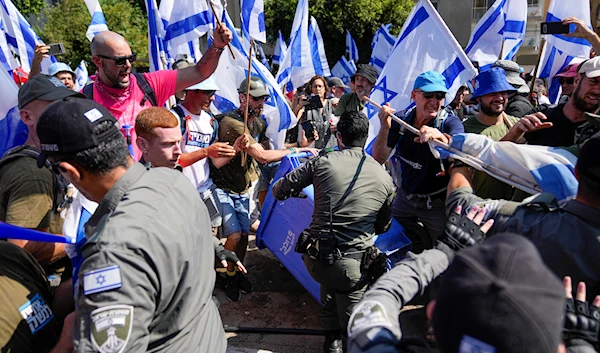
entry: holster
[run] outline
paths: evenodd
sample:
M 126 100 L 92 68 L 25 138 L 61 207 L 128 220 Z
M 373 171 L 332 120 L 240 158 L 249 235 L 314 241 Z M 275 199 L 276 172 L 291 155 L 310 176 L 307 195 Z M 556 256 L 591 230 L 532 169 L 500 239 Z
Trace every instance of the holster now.
M 372 285 L 376 280 L 388 271 L 388 257 L 385 253 L 380 251 L 377 247 L 371 246 L 365 250 L 361 263 L 361 269 L 363 274 L 366 278 L 368 285 Z
M 294 249 L 294 251 L 301 254 L 306 253 L 308 248 L 311 243 L 311 234 L 306 230 L 305 230 L 301 232 Z

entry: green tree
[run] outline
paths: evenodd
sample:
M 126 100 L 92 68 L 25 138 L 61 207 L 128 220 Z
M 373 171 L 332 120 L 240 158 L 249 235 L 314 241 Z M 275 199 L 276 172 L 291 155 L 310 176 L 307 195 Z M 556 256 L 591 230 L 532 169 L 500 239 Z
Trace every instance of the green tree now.
M 32 14 L 37 15 L 46 5 L 45 0 L 13 0 L 12 2 L 19 11 L 25 16 Z
M 91 63 L 90 43 L 85 35 L 91 20 L 89 12 L 83 0 L 61 0 L 53 6 L 46 8 L 41 12 L 43 28 L 36 30 L 45 43 L 63 42 L 66 53 L 57 57 L 60 61 L 68 63 L 73 67 L 77 66 L 81 60 Z M 139 57 L 148 57 L 147 30 L 147 17 L 134 0 L 127 1 L 119 0 L 102 0 L 100 3 L 109 29 L 124 36 L 130 44 L 132 51 L 137 53 Z M 148 67 L 147 63 L 136 62 L 136 67 Z M 95 69 L 92 64 L 88 65 L 88 71 L 92 73 Z
M 392 23 L 392 34 L 398 34 L 403 24 L 415 2 L 411 0 L 310 0 L 309 5 L 309 15 L 315 17 L 319 25 L 323 37 L 325 49 L 330 66 L 334 65 L 345 52 L 345 29 L 349 30 L 357 44 L 361 63 L 368 63 L 371 53 L 370 45 L 374 34 L 382 24 Z M 281 0 L 265 0 L 265 17 L 268 40 L 274 42 L 277 37 L 277 33 L 280 29 L 288 41 L 293 21 L 298 1 Z

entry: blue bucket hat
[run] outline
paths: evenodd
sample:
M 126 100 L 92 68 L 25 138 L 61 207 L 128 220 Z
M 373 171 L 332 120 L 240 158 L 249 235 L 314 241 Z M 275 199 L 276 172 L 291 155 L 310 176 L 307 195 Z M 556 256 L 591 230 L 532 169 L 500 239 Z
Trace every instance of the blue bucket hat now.
M 505 73 L 503 69 L 499 67 L 492 67 L 490 70 L 482 71 L 479 75 L 475 77 L 475 90 L 472 96 L 473 99 L 479 97 L 489 94 L 500 92 L 506 92 L 513 93 L 518 90 L 508 83 Z
M 428 71 L 419 75 L 416 79 L 414 85 L 413 90 L 419 89 L 424 92 L 442 92 L 447 93 L 446 82 L 445 78 L 439 73 L 434 71 Z
M 75 76 L 75 74 L 73 70 L 67 64 L 60 62 L 55 62 L 48 67 L 48 72 L 50 76 L 53 76 L 60 72 L 68 72 Z

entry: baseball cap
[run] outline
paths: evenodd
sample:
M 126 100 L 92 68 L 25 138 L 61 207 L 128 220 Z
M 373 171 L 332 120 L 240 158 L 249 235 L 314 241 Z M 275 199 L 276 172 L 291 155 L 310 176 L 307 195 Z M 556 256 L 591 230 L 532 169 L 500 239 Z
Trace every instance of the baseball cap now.
M 597 56 L 584 62 L 580 67 L 578 73 L 582 74 L 585 73 L 588 78 L 594 78 L 600 76 L 600 57 Z
M 75 74 L 73 70 L 65 63 L 59 62 L 58 62 L 51 64 L 48 68 L 48 72 L 50 76 L 53 76 L 60 72 L 68 72 L 75 76 Z
M 378 75 L 379 75 L 377 71 L 374 66 L 366 64 L 359 64 L 358 66 L 357 64 L 357 69 L 353 77 L 357 76 L 361 76 L 363 77 L 373 84 L 375 84 L 377 80 Z
M 214 77 L 214 75 L 211 75 L 211 76 L 201 82 L 191 86 L 185 89 L 186 90 L 197 90 L 210 91 L 214 91 L 219 90 L 219 86 L 218 86 Z
M 508 83 L 516 87 L 519 93 L 529 93 L 529 88 L 526 83 L 524 79 L 520 77 L 520 73 L 519 66 L 516 62 L 508 60 L 497 60 L 491 67 L 500 67 L 505 71 L 505 75 Z
M 41 153 L 36 164 L 41 168 L 45 163 L 48 153 L 74 153 L 98 146 L 102 141 L 118 135 L 122 136 L 117 121 L 106 108 L 92 100 L 81 98 L 67 97 L 50 104 L 41 115 L 36 128 L 40 143 Z M 94 127 L 105 121 L 113 122 L 113 127 L 98 135 L 93 132 Z
M 504 70 L 498 67 L 494 67 L 490 69 L 482 72 L 475 77 L 475 90 L 472 96 L 472 99 L 489 94 L 500 92 L 513 92 L 517 91 L 513 86 L 509 84 L 504 74 Z
M 266 87 L 266 83 L 260 78 L 256 76 L 250 76 L 250 89 L 249 94 L 256 98 L 266 96 L 270 96 L 270 94 Z M 247 79 L 244 79 L 240 85 L 238 92 L 241 93 L 246 93 L 247 85 Z
M 67 89 L 59 79 L 53 76 L 41 75 L 37 75 L 27 81 L 24 85 L 20 87 L 18 94 L 18 107 L 21 109 L 32 101 L 38 99 L 48 101 L 54 101 L 73 96 L 84 98 L 86 97 L 81 93 Z
M 337 77 L 330 77 L 327 81 L 328 86 L 331 87 L 338 87 L 349 88 L 349 86 L 345 85 L 341 79 Z
M 493 236 L 481 244 L 458 252 L 443 277 L 432 320 L 438 346 L 443 353 L 458 352 L 461 345 L 492 346 L 495 350 L 489 349 L 480 351 L 501 353 L 518 352 L 539 352 L 552 353 L 556 352 L 561 336 L 565 297 L 563 285 L 553 272 L 545 265 L 533 243 L 524 237 L 516 234 L 505 233 Z
M 434 71 L 428 71 L 419 75 L 416 79 L 413 88 L 413 90 L 419 89 L 424 92 L 442 92 L 447 93 L 446 82 L 445 78 L 439 73 Z
M 577 69 L 579 65 L 580 64 L 569 64 L 571 65 L 567 65 L 560 73 L 556 75 L 556 77 L 560 77 L 571 78 L 576 76 L 577 74 Z
M 600 184 L 600 160 L 597 156 L 599 150 L 600 152 L 600 133 L 596 133 L 590 138 L 584 142 L 579 152 L 579 156 L 576 167 L 578 170 L 579 174 L 585 176 L 590 179 Z

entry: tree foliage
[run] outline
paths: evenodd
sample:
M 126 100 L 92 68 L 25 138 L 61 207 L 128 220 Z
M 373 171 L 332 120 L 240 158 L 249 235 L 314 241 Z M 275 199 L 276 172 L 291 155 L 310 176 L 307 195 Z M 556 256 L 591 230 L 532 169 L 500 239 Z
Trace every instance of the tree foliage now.
M 325 48 L 330 66 L 336 63 L 345 51 L 345 29 L 349 30 L 357 44 L 361 63 L 368 63 L 371 53 L 371 42 L 374 34 L 382 24 L 392 23 L 392 34 L 398 34 L 403 24 L 415 2 L 411 0 L 310 0 L 309 5 L 309 15 L 315 17 L 319 25 L 323 37 Z M 283 0 L 265 0 L 265 16 L 267 33 L 269 41 L 276 41 L 277 33 L 280 29 L 287 41 L 293 22 L 297 1 Z
M 67 53 L 57 57 L 61 62 L 69 63 L 74 69 L 82 59 L 91 64 L 90 43 L 85 35 L 91 20 L 89 12 L 83 0 L 60 0 L 56 4 L 41 11 L 42 21 L 46 21 L 42 29 L 36 30 L 45 43 L 63 42 Z M 148 57 L 147 30 L 147 20 L 144 12 L 134 0 L 127 1 L 121 0 L 102 0 L 100 3 L 109 29 L 124 36 L 129 43 L 133 52 L 137 53 L 139 57 Z M 136 66 L 148 66 L 148 64 L 136 62 Z M 88 71 L 93 72 L 94 68 L 88 66 Z
M 32 14 L 37 15 L 46 5 L 45 0 L 12 0 L 13 3 L 18 10 L 25 16 Z

